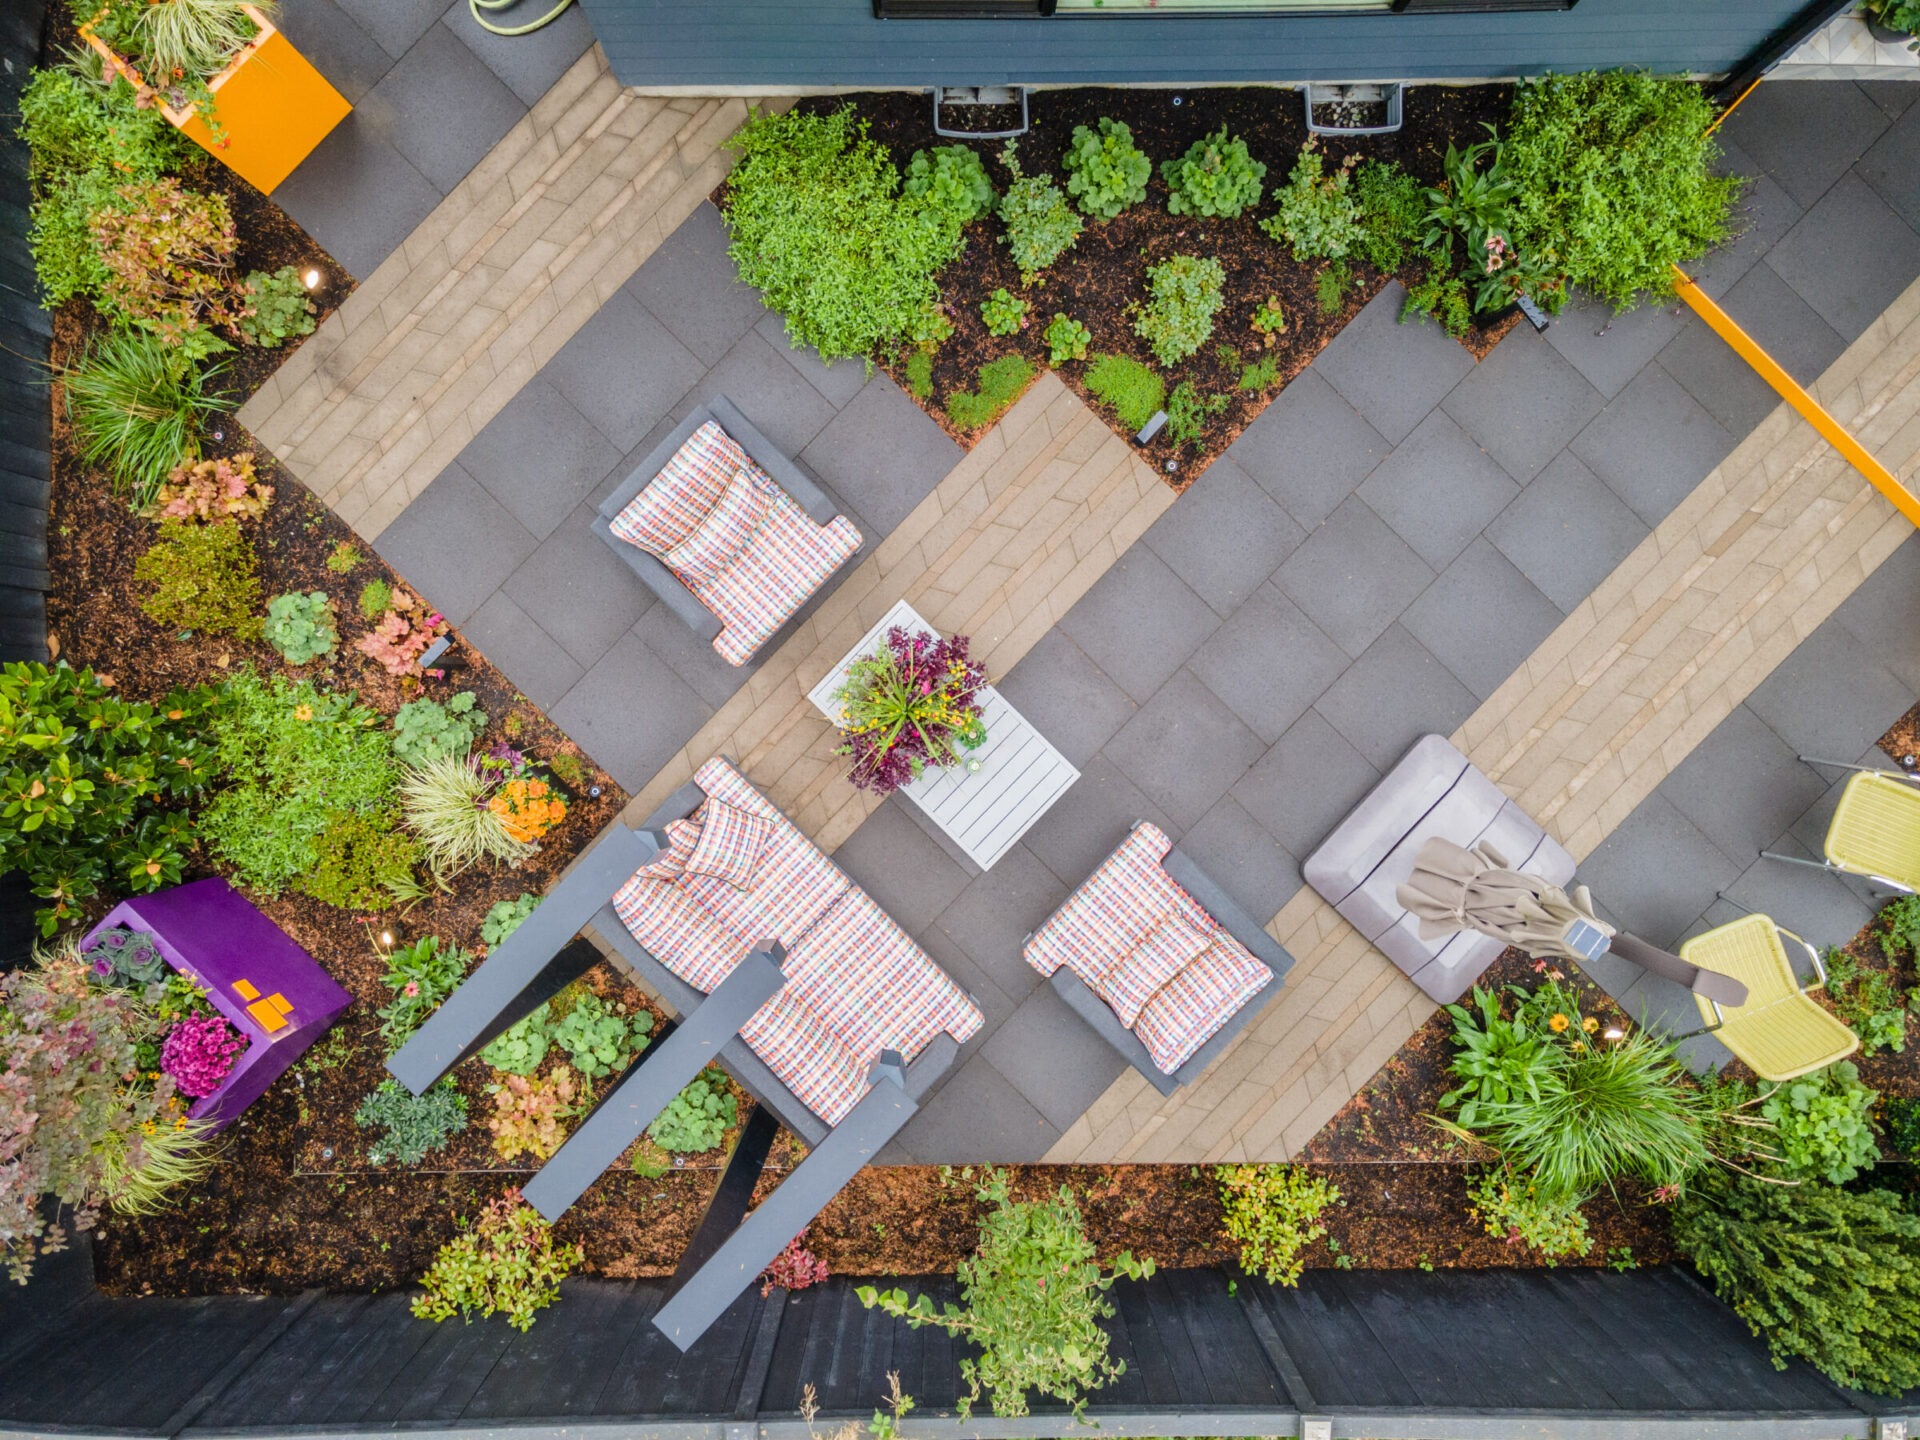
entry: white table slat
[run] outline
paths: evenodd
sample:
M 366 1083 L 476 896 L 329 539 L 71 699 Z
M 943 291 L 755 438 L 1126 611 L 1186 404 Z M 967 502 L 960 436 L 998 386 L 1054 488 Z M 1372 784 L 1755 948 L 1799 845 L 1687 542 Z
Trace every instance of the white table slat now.
M 989 869 L 1079 779 L 1079 771 L 990 685 L 978 695 L 988 738 L 972 755 L 982 766 L 975 774 L 959 766 L 928 770 L 899 792 L 919 806 L 981 869 Z M 832 697 L 855 660 L 872 652 L 886 632 L 895 626 L 932 635 L 938 633 L 903 600 L 897 603 L 809 693 L 809 701 L 836 725 L 841 717 Z

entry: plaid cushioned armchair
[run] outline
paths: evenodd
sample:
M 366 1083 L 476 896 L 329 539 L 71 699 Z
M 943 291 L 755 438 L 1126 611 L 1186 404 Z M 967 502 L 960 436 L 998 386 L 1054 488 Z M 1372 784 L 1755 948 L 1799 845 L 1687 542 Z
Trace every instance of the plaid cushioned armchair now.
M 732 665 L 744 665 L 862 547 L 862 534 L 814 482 L 774 448 L 724 396 L 696 409 L 617 487 L 598 504 L 593 529 L 679 617 Z

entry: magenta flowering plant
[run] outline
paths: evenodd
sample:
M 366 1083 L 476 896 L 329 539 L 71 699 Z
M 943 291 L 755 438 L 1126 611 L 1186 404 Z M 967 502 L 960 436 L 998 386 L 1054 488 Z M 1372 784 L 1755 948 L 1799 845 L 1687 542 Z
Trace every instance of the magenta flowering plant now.
M 979 748 L 987 738 L 978 695 L 988 682 L 984 667 L 970 658 L 967 636 L 944 638 L 893 627 L 873 653 L 855 660 L 833 698 L 840 708 L 841 745 L 835 753 L 852 758 L 852 783 L 883 796 L 919 777 L 927 766 L 942 767 L 962 762 L 965 753 Z
M 245 1042 L 220 1015 L 188 1017 L 181 1021 L 167 1034 L 161 1048 L 161 1069 L 172 1078 L 179 1093 L 190 1098 L 203 1098 L 214 1093 L 225 1080 L 245 1047 Z

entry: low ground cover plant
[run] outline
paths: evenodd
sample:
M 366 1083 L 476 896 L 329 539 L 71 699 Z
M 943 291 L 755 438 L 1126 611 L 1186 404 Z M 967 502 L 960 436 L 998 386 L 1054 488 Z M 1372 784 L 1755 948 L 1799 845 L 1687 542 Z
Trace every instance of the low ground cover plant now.
M 949 144 L 915 152 L 908 162 L 901 188 L 902 198 L 924 204 L 932 213 L 963 226 L 992 213 L 994 190 L 979 155 L 965 144 Z
M 465 757 L 488 724 L 485 712 L 479 709 L 474 692 L 462 690 L 443 703 L 429 698 L 421 698 L 404 703 L 392 718 L 395 757 L 403 764 L 417 766 L 431 760 L 452 756 Z
M 1165 384 L 1158 372 L 1131 357 L 1103 354 L 1093 357 L 1084 378 L 1087 388 L 1098 399 L 1112 408 L 1123 427 L 1137 432 L 1165 403 Z
M 519 1190 L 509 1190 L 469 1223 L 463 1221 L 461 1234 L 442 1248 L 422 1282 L 422 1292 L 411 1304 L 415 1317 L 436 1321 L 462 1316 L 503 1314 L 514 1328 L 524 1332 L 531 1328 L 539 1311 L 557 1300 L 560 1282 L 585 1260 L 580 1246 L 555 1244 L 550 1225 L 520 1198 Z
M 551 1158 L 565 1139 L 566 1123 L 583 1109 L 580 1087 L 571 1068 L 562 1063 L 543 1075 L 504 1074 L 489 1086 L 494 1107 L 486 1122 L 495 1152 L 508 1162 L 529 1154 L 538 1162 Z
M 1843 1061 L 1769 1089 L 1763 1096 L 1759 1112 L 1773 1127 L 1770 1147 L 1778 1157 L 1777 1170 L 1787 1180 L 1818 1178 L 1835 1185 L 1844 1184 L 1879 1161 L 1879 1148 L 1871 1117 L 1878 1095 L 1859 1081 L 1858 1069 L 1851 1061 Z
M 630 1014 L 622 1006 L 610 1006 L 590 991 L 581 993 L 551 1029 L 552 1043 L 566 1053 L 573 1069 L 588 1082 L 616 1072 L 624 1072 L 647 1045 L 654 1023 L 652 1014 L 642 1008 Z
M 1588 1224 L 1579 1202 L 1564 1195 L 1542 1194 L 1536 1182 L 1505 1165 L 1482 1167 L 1468 1185 L 1469 1210 L 1490 1234 L 1511 1245 L 1523 1245 L 1533 1250 L 1550 1268 L 1562 1258 L 1586 1256 L 1593 1249 Z
M 105 275 L 95 294 L 101 309 L 116 323 L 146 331 L 195 359 L 232 348 L 214 329 L 235 327 L 241 309 L 230 270 L 239 239 L 224 197 L 188 191 L 171 176 L 119 185 L 114 200 L 90 216 L 90 233 Z
M 989 334 L 1003 336 L 1015 335 L 1024 327 L 1030 307 L 1029 303 L 1011 295 L 1004 287 L 996 290 L 980 306 L 983 322 Z
M 993 423 L 1016 401 L 1037 372 L 1033 364 L 1022 355 L 1012 354 L 988 362 L 980 368 L 976 391 L 957 391 L 948 396 L 945 408 L 954 425 L 965 430 L 980 428 Z
M 552 1044 L 552 1021 L 549 1005 L 542 1004 L 509 1027 L 483 1048 L 481 1058 L 487 1065 L 502 1073 L 525 1077 L 535 1074 L 544 1062 Z
M 482 943 L 491 949 L 499 945 L 530 916 L 539 903 L 538 897 L 525 893 L 513 898 L 496 902 L 489 910 L 483 920 L 481 930 Z
M 1295 1164 L 1264 1165 L 1242 1164 L 1216 1168 L 1227 1237 L 1240 1243 L 1241 1267 L 1271 1283 L 1295 1286 L 1304 1268 L 1304 1251 L 1327 1232 L 1319 1220 L 1328 1207 L 1341 1201 L 1338 1185 Z
M 416 1166 L 444 1147 L 451 1138 L 466 1128 L 468 1121 L 467 1103 L 449 1076 L 417 1097 L 394 1079 L 385 1079 L 360 1105 L 353 1116 L 356 1126 L 377 1132 L 369 1149 L 369 1162 L 377 1167 L 390 1162 Z
M 250 343 L 266 348 L 276 348 L 287 340 L 311 334 L 316 327 L 316 309 L 298 272 L 291 266 L 284 266 L 274 272 L 250 271 L 241 287 L 237 326 L 242 336 Z
M 1190 381 L 1182 380 L 1166 399 L 1166 428 L 1169 438 L 1182 445 L 1196 445 L 1200 442 L 1206 421 L 1212 416 L 1224 410 L 1229 402 L 1225 395 L 1205 395 Z
M 227 519 L 254 520 L 265 514 L 273 498 L 274 488 L 258 480 L 251 451 L 228 457 L 219 457 L 174 467 L 155 493 L 150 514 L 159 521 L 184 524 L 205 524 Z
M 328 597 L 323 591 L 278 595 L 268 602 L 262 631 L 263 637 L 290 665 L 300 666 L 331 653 L 338 647 L 338 635 Z
M 738 1103 L 724 1074 L 710 1068 L 687 1085 L 648 1127 L 646 1136 L 668 1153 L 699 1154 L 715 1148 L 738 1118 Z
M 1049 347 L 1049 363 L 1058 366 L 1069 361 L 1086 359 L 1092 337 L 1088 328 L 1064 314 L 1056 312 L 1045 331 L 1045 338 Z
M 224 521 L 203 526 L 170 526 L 135 563 L 134 578 L 147 589 L 140 606 L 147 615 L 166 628 L 189 633 L 231 634 L 243 640 L 262 635 L 261 595 L 256 554 L 237 522 Z

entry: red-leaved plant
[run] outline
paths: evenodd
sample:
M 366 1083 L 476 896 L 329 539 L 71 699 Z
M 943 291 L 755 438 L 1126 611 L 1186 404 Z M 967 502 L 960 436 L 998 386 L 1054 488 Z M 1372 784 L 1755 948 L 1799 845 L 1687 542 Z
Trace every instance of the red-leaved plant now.
M 791 1291 L 804 1289 L 830 1278 L 827 1264 L 806 1248 L 803 1234 L 791 1240 L 764 1272 L 761 1294 L 764 1298 L 776 1287 Z
M 421 654 L 449 628 L 444 618 L 406 590 L 396 586 L 392 591 L 390 607 L 377 621 L 373 631 L 355 641 L 355 648 L 380 664 L 390 675 L 403 676 L 411 673 Z

